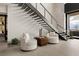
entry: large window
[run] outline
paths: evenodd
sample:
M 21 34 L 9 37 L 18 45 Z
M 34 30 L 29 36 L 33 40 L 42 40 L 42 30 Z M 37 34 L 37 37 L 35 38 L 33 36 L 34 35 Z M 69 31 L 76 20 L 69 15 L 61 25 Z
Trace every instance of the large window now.
M 76 16 L 71 16 L 70 19 L 70 30 L 79 30 L 79 15 L 74 15 Z
M 69 24 L 70 31 L 70 35 L 73 36 L 79 36 L 79 15 L 72 15 L 74 16 L 70 16 L 70 26 Z

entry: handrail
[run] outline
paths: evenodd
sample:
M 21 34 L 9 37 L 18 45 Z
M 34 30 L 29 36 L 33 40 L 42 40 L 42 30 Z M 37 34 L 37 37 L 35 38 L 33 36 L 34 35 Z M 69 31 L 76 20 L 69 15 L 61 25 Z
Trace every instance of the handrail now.
M 65 29 L 59 24 L 58 23 L 53 15 L 44 7 L 42 3 L 40 3 L 43 8 L 47 11 L 52 18 L 56 21 L 57 25 L 58 26 L 63 29 Z
M 60 25 L 58 23 L 58 26 L 63 29 L 65 29 Z

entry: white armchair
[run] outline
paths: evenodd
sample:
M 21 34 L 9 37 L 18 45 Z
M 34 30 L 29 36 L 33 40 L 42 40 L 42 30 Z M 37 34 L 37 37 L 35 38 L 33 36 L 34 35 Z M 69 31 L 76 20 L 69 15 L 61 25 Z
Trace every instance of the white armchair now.
M 49 44 L 50 43 L 59 43 L 59 38 L 58 34 L 55 33 L 55 32 L 51 32 L 47 34 Z
M 23 34 L 23 36 L 20 41 L 20 47 L 22 51 L 28 51 L 33 50 L 37 48 L 37 40 L 33 39 L 30 39 L 30 37 L 28 33 L 24 33 L 26 34 Z

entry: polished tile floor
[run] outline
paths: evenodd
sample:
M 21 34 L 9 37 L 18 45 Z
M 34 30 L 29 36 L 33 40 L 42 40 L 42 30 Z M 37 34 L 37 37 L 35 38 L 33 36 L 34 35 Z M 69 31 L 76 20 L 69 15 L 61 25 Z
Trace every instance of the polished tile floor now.
M 6 42 L 4 37 L 0 37 L 0 51 L 2 51 L 6 49 L 8 47 L 7 42 Z
M 59 44 L 49 44 L 45 46 L 39 47 L 35 50 L 33 51 L 28 52 L 24 52 L 20 51 L 20 50 L 19 46 L 9 46 L 3 50 L 0 51 L 0 55 L 3 56 L 79 56 L 79 40 L 77 39 L 71 39 L 67 41 L 62 41 L 61 39 Z

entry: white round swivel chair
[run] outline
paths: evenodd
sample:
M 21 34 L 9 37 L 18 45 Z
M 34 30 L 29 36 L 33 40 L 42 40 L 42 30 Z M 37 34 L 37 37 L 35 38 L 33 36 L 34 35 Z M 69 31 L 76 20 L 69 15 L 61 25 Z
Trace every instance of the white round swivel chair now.
M 28 33 L 23 34 L 23 38 L 22 36 L 20 43 L 20 47 L 22 51 L 28 51 L 33 50 L 37 48 L 37 40 L 33 39 L 30 39 L 30 37 Z
M 51 32 L 47 34 L 48 39 L 48 43 L 59 43 L 59 39 L 58 34 L 55 33 L 55 32 Z

